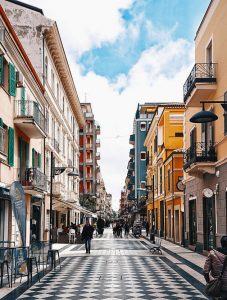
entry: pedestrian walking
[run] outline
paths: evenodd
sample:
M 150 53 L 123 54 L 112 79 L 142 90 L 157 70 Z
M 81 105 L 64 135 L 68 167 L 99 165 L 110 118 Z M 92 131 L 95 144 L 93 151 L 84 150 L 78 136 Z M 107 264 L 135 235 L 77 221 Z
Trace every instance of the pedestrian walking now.
M 88 218 L 86 221 L 86 223 L 83 228 L 82 235 L 82 240 L 86 241 L 85 242 L 86 253 L 90 254 L 91 244 L 91 240 L 93 237 L 93 233 L 94 229 L 92 225 L 90 225 L 89 220 Z
M 101 235 L 103 235 L 105 222 L 104 221 L 101 217 L 99 217 L 97 223 L 98 234 Z
M 215 299 L 227 299 L 227 236 L 223 236 L 221 239 L 221 247 L 216 250 L 211 250 L 205 262 L 203 273 L 207 284 L 208 284 L 213 280 L 218 279 L 221 274 L 223 270 L 223 272 L 222 279 L 221 277 L 222 286 L 220 290 L 220 295 L 217 297 L 212 298 Z
M 148 237 L 150 225 L 148 221 L 146 223 L 146 236 Z
M 130 223 L 126 222 L 124 227 L 125 231 L 125 237 L 127 237 L 128 239 L 129 231 L 129 224 Z

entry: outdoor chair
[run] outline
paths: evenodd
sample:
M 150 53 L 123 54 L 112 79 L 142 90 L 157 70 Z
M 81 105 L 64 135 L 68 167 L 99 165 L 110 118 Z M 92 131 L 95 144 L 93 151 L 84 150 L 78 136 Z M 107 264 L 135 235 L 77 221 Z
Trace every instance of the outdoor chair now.
M 150 248 L 151 253 L 154 254 L 162 254 L 161 245 L 161 240 L 160 238 L 156 238 L 155 241 L 155 245 Z
M 9 268 L 9 263 L 7 259 L 7 250 L 5 249 L 0 249 L 0 268 L 1 284 L 1 288 L 3 285 L 4 270 L 4 266 L 6 266 L 7 270 L 7 275 L 9 287 L 10 287 L 10 283 Z
M 49 251 L 48 249 L 47 259 L 46 268 L 47 270 L 47 266 L 50 258 L 51 262 L 51 269 L 53 269 L 53 266 L 55 270 L 56 266 L 56 255 L 58 255 L 58 263 L 60 267 L 60 271 L 61 269 L 61 263 L 60 259 L 59 250 L 55 249 L 50 249 Z
M 75 229 L 70 229 L 69 232 L 69 243 L 73 243 L 74 245 L 75 241 Z

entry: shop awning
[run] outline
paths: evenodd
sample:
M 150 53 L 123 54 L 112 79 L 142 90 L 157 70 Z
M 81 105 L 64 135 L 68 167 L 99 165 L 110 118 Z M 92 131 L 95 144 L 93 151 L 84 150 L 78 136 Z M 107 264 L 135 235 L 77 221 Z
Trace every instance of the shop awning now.
M 71 202 L 63 201 L 60 199 L 54 199 L 53 208 L 55 210 L 56 210 L 61 207 L 64 209 L 74 209 L 79 211 L 83 213 L 87 216 L 90 217 L 97 218 L 97 214 L 94 213 L 79 205 L 75 204 Z

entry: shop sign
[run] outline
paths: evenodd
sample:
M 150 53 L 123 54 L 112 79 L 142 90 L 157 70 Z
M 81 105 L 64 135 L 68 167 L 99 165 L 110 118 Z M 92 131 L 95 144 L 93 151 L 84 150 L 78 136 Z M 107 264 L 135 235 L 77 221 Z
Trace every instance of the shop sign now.
M 27 271 L 27 266 L 26 262 L 28 257 L 27 248 L 18 248 L 14 251 L 16 251 L 15 256 L 15 261 L 16 275 L 27 275 L 28 269 Z
M 25 246 L 26 242 L 26 210 L 25 197 L 24 190 L 20 182 L 16 181 L 12 183 L 10 189 L 10 196 L 13 210 L 15 218 L 17 222 L 18 226 L 21 236 L 23 246 Z

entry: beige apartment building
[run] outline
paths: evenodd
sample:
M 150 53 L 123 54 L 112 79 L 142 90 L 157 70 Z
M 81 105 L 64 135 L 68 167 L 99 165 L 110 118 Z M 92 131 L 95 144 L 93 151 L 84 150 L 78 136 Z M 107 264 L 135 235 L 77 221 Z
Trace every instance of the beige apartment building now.
M 24 205 L 23 207 L 25 216 L 25 237 L 24 244 L 29 245 L 32 238 L 43 240 L 44 229 L 44 214 L 46 206 L 45 200 L 45 196 L 47 192 L 47 178 L 44 171 L 45 145 L 45 139 L 47 135 L 45 117 L 45 109 L 47 105 L 47 101 L 44 95 L 44 88 L 28 57 L 25 52 L 1 6 L 0 7 L 0 111 L 0 241 L 14 241 L 16 246 L 21 245 L 23 234 L 18 226 L 13 213 L 10 195 L 10 187 L 13 182 L 17 181 L 22 185 L 25 194 Z
M 43 224 L 44 232 L 41 238 L 45 240 L 49 239 L 50 213 L 51 209 L 50 204 L 50 175 L 51 163 L 56 167 L 66 168 L 62 174 L 54 176 L 53 183 L 53 204 L 52 208 L 53 228 L 59 228 L 63 224 L 68 225 L 72 222 L 77 224 L 80 223 L 80 213 L 82 209 L 79 204 L 79 176 L 68 176 L 69 171 L 74 171 L 74 174 L 79 173 L 79 129 L 85 127 L 85 120 L 81 108 L 75 85 L 72 76 L 56 22 L 44 16 L 42 9 L 21 2 L 2 0 L 1 3 L 12 24 L 17 34 L 20 41 L 23 45 L 28 56 L 32 63 L 45 90 L 46 104 L 44 108 L 46 123 L 46 135 L 44 145 L 43 163 L 45 172 L 47 176 L 47 191 L 45 195 L 45 207 L 44 214 L 41 218 L 38 214 L 34 222 Z M 36 206 L 40 208 L 40 201 L 37 200 Z M 51 153 L 52 153 L 55 160 L 51 162 Z
M 227 105 L 218 103 L 218 101 L 227 101 L 226 93 L 227 89 L 227 57 L 226 53 L 227 43 L 226 35 L 227 21 L 227 0 L 215 0 L 211 1 L 198 29 L 195 39 L 195 64 L 184 85 L 184 100 L 186 107 L 184 131 L 184 147 L 186 150 L 184 161 L 185 179 L 185 218 L 186 222 L 185 231 L 185 240 L 188 247 L 199 252 L 206 252 L 210 249 L 220 245 L 220 237 L 227 234 L 227 133 Z M 205 101 L 209 103 L 204 103 L 204 110 L 215 113 L 218 117 L 217 121 L 200 124 L 190 122 L 190 118 L 196 113 L 202 110 L 202 105 L 201 101 Z

